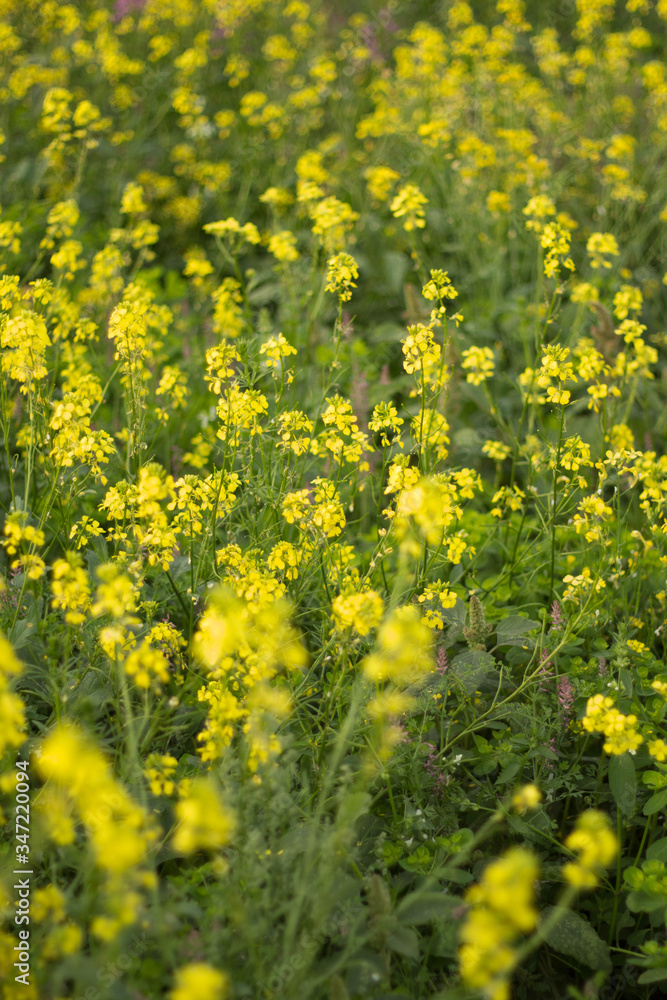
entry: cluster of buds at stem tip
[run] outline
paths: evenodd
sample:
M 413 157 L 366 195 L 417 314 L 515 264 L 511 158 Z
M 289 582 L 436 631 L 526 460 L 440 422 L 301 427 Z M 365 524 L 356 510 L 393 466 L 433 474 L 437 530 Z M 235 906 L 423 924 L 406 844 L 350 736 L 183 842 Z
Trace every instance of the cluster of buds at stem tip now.
M 575 690 L 568 677 L 564 675 L 558 679 L 558 702 L 560 710 L 563 716 L 567 717 L 571 715 L 575 698 Z
M 438 672 L 443 675 L 447 672 L 450 666 L 446 649 L 444 646 L 440 646 L 437 651 L 436 658 L 436 663 Z
M 550 613 L 551 631 L 561 631 L 564 625 L 564 621 L 561 607 L 558 601 L 554 601 Z
M 469 649 L 485 651 L 486 647 L 486 638 L 493 630 L 493 625 L 487 625 L 482 604 L 477 596 L 474 594 L 470 596 L 469 605 L 468 618 L 469 624 L 463 630 Z
M 545 650 L 543 650 L 541 656 L 542 663 L 538 674 L 540 678 L 539 689 L 543 693 L 548 691 L 551 685 L 553 679 L 552 664 L 549 659 L 549 653 Z

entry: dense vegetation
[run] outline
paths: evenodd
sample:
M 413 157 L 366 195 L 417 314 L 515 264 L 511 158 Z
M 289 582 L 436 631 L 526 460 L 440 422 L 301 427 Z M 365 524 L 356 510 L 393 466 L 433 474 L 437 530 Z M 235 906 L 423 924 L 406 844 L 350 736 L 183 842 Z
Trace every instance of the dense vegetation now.
M 667 261 L 667 1 L 339 3 L 256 0 L 0 0 L 0 587 L 1 997 L 52 1000 L 459 998 L 653 998 L 667 982 L 667 678 L 665 629 L 667 606 Z

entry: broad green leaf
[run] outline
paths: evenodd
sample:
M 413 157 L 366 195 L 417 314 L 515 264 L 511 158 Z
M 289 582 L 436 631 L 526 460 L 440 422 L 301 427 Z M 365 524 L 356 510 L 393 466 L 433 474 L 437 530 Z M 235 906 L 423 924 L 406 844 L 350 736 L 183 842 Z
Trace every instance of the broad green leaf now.
M 367 812 L 371 802 L 371 797 L 368 793 L 362 792 L 353 792 L 346 794 L 339 806 L 337 820 L 337 825 L 345 827 L 353 825 L 359 817 Z
M 507 763 L 500 773 L 497 778 L 497 783 L 502 784 L 510 782 L 519 772 L 523 766 L 523 762 L 521 758 L 516 757 Z
M 663 788 L 667 783 L 667 775 L 664 775 L 656 771 L 647 771 L 642 774 L 641 780 L 643 784 L 649 787 L 658 788 Z
M 15 651 L 24 647 L 30 640 L 35 633 L 35 627 L 34 622 L 27 620 L 19 620 L 14 628 L 13 634 L 11 638 L 11 644 Z
M 449 675 L 457 678 L 467 693 L 471 694 L 478 690 L 482 682 L 496 672 L 495 659 L 490 653 L 479 650 L 465 650 L 452 659 Z
M 442 893 L 434 892 L 414 892 L 403 899 L 395 911 L 396 918 L 403 924 L 415 926 L 428 923 L 435 920 L 449 918 L 452 912 L 462 902 L 459 898 Z
M 638 890 L 630 893 L 627 898 L 626 903 L 628 909 L 633 913 L 642 912 L 650 913 L 667 906 L 667 893 L 663 893 L 655 894 L 646 892 L 642 890 Z
M 470 872 L 450 866 L 443 866 L 435 870 L 430 874 L 434 877 L 446 882 L 451 882 L 462 885 L 467 885 L 474 880 L 474 876 Z
M 522 637 L 533 630 L 541 627 L 541 623 L 516 615 L 510 615 L 496 624 L 496 632 L 498 645 L 502 645 L 504 640 L 516 639 Z
M 507 824 L 514 832 L 523 836 L 533 841 L 537 841 L 542 844 L 544 843 L 544 838 L 520 817 L 513 814 L 507 815 Z
M 467 608 L 464 601 L 457 597 L 454 607 L 438 609 L 444 621 L 450 624 L 464 626 L 467 618 Z
M 645 804 L 643 809 L 643 813 L 645 816 L 649 816 L 661 810 L 667 806 L 667 787 L 652 796 Z
M 639 984 L 653 983 L 663 981 L 667 979 L 667 968 L 663 967 L 664 968 L 658 968 L 650 969 L 641 974 L 638 980 Z
M 647 850 L 646 854 L 647 860 L 658 860 L 667 863 L 667 836 L 652 843 Z
M 454 855 L 464 850 L 474 839 L 474 832 L 468 828 L 462 828 L 448 836 L 435 837 L 435 843 L 449 854 Z
M 496 755 L 492 753 L 484 756 L 480 761 L 473 769 L 473 773 L 477 778 L 491 773 L 498 765 L 498 760 Z
M 637 788 L 636 774 L 631 755 L 627 752 L 620 755 L 613 755 L 609 762 L 609 783 L 613 798 L 621 812 L 628 817 L 634 812 L 636 802 Z
M 539 927 L 543 927 L 554 916 L 559 916 L 558 922 L 548 928 L 543 932 L 538 928 L 539 933 L 551 948 L 578 961 L 592 969 L 611 970 L 611 963 L 608 945 L 601 939 L 591 925 L 581 916 L 563 907 L 549 907 L 541 912 Z
M 419 939 L 416 932 L 407 927 L 397 926 L 392 931 L 387 938 L 387 947 L 391 950 L 409 958 L 416 960 L 419 958 Z
M 633 680 L 630 672 L 626 669 L 620 669 L 620 681 L 625 694 L 628 698 L 632 698 L 633 686 Z

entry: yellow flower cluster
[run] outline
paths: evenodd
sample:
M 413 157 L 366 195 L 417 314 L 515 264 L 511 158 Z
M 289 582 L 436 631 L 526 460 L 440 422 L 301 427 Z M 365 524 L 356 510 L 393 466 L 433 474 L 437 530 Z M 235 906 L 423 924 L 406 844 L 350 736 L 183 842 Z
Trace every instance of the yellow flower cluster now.
M 28 523 L 25 512 L 10 512 L 5 522 L 3 529 L 4 537 L 1 542 L 8 556 L 16 556 L 10 563 L 10 569 L 23 569 L 30 580 L 39 580 L 45 571 L 45 564 L 43 560 L 34 550 L 43 546 L 45 542 L 44 531 Z M 28 551 L 19 551 L 26 548 Z
M 0 729 L 0 759 L 8 748 L 19 748 L 26 738 L 25 729 L 26 724 L 24 704 L 21 698 L 11 690 L 12 681 L 23 671 L 23 666 L 16 657 L 9 641 L 0 633 L 0 718 L 2 722 Z
M 326 290 L 338 295 L 340 302 L 350 301 L 352 295 L 352 289 L 356 287 L 355 280 L 359 275 L 357 262 L 349 253 L 339 253 L 329 259 L 328 264 Z
M 387 681 L 398 687 L 405 687 L 424 679 L 433 668 L 431 649 L 432 638 L 428 629 L 422 621 L 416 607 L 405 606 L 395 610 L 381 623 L 377 633 L 377 642 L 378 650 L 367 657 L 362 664 L 363 675 L 373 682 Z
M 289 607 L 274 600 L 260 607 L 238 597 L 227 589 L 221 588 L 210 594 L 207 609 L 200 621 L 193 643 L 193 654 L 208 673 L 208 682 L 199 692 L 199 700 L 207 702 L 209 707 L 206 726 L 199 736 L 202 760 L 209 761 L 217 759 L 231 743 L 242 721 L 248 744 L 248 767 L 255 773 L 259 765 L 276 756 L 281 748 L 273 730 L 276 719 L 283 718 L 289 712 L 289 701 L 275 685 L 280 670 L 299 671 L 306 665 L 307 655 L 298 634 L 288 621 Z
M 379 624 L 383 614 L 384 606 L 381 596 L 375 591 L 366 591 L 366 592 L 348 595 L 340 595 L 333 600 L 332 607 L 334 622 L 340 630 L 351 629 L 361 635 L 366 635 Z
M 409 542 L 408 533 L 411 529 L 430 545 L 439 545 L 443 540 L 444 534 L 461 515 L 461 508 L 457 502 L 459 494 L 456 483 L 449 477 L 443 475 L 430 478 L 422 477 L 413 484 L 401 489 L 397 497 L 394 524 L 398 537 Z M 457 557 L 453 561 L 460 562 L 460 550 Z M 455 543 L 457 550 L 460 543 Z
M 120 928 L 135 921 L 140 895 L 136 890 L 154 885 L 154 874 L 141 864 L 149 856 L 158 837 L 158 831 L 149 815 L 131 798 L 124 788 L 113 776 L 109 765 L 98 749 L 74 725 L 62 725 L 43 741 L 36 760 L 37 770 L 46 783 L 41 796 L 40 808 L 51 837 L 59 844 L 73 843 L 76 835 L 74 823 L 69 812 L 73 809 L 85 828 L 96 865 L 107 874 L 106 890 L 108 914 L 100 914 L 93 920 L 92 930 L 100 939 L 113 940 Z
M 600 871 L 614 860 L 619 848 L 616 837 L 610 828 L 608 817 L 600 811 L 591 809 L 586 811 L 577 818 L 575 829 L 565 840 L 565 847 L 579 855 L 577 860 L 563 866 L 563 875 L 572 885 L 583 888 L 593 888 L 598 885 Z
M 462 368 L 466 370 L 466 381 L 474 385 L 479 385 L 494 375 L 495 365 L 493 350 L 487 347 L 472 347 L 462 351 Z
M 481 882 L 468 889 L 465 896 L 469 909 L 460 933 L 462 943 L 459 952 L 460 973 L 465 986 L 469 989 L 482 992 L 490 1000 L 510 1000 L 510 978 L 516 963 L 516 951 L 513 944 L 518 937 L 535 929 L 538 916 L 534 901 L 534 887 L 539 871 L 535 857 L 524 848 L 511 848 L 501 858 L 486 866 Z
M 205 963 L 194 963 L 183 967 L 176 972 L 174 986 L 169 994 L 169 1000 L 190 1000 L 192 996 L 200 997 L 204 1000 L 226 1000 L 229 990 L 229 979 L 224 973 Z
M 216 850 L 228 844 L 234 833 L 236 822 L 234 813 L 222 804 L 214 780 L 210 777 L 194 779 L 180 789 L 182 797 L 175 807 L 176 827 L 173 837 L 173 846 L 177 851 L 188 854 L 198 850 Z
M 311 501 L 311 491 L 306 489 L 286 494 L 282 501 L 283 516 L 288 524 L 296 524 L 304 536 L 320 540 L 324 538 L 332 539 L 340 535 L 345 526 L 345 517 L 338 491 L 331 481 L 321 478 L 313 479 L 314 495 Z
M 68 624 L 79 625 L 85 621 L 91 606 L 90 601 L 90 589 L 88 576 L 83 567 L 83 561 L 77 553 L 67 553 L 66 558 L 57 560 L 52 567 L 53 578 L 51 587 L 53 596 L 52 604 L 54 608 L 63 609 L 65 613 L 65 620 Z
M 561 389 L 561 383 L 567 381 L 577 381 L 572 362 L 566 360 L 570 354 L 570 350 L 559 345 L 552 345 L 547 347 L 542 358 L 542 364 L 537 374 L 537 384 L 543 388 L 547 388 L 547 401 L 559 405 L 564 405 L 570 402 L 571 391 Z
M 582 721 L 582 725 L 585 731 L 592 733 L 602 733 L 605 737 L 603 748 L 609 754 L 619 755 L 627 751 L 634 753 L 643 740 L 643 736 L 635 729 L 638 720 L 635 715 L 624 715 L 615 708 L 613 699 L 599 694 L 588 699 L 585 716 Z

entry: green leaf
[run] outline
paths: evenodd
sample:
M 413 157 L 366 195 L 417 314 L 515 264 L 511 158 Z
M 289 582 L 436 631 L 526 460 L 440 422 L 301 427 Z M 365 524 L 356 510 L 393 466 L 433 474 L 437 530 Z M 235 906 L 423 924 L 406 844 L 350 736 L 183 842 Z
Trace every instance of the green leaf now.
M 451 662 L 449 676 L 455 676 L 463 687 L 467 694 L 471 694 L 478 690 L 482 682 L 496 672 L 494 657 L 490 653 L 479 650 L 467 650 L 458 654 Z
M 667 863 L 667 836 L 652 843 L 647 850 L 646 854 L 647 860 L 658 860 Z
M 383 844 L 382 851 L 383 859 L 386 865 L 390 866 L 394 864 L 402 857 L 404 852 L 402 843 L 396 843 L 386 842 Z
M 655 771 L 647 771 L 642 774 L 642 783 L 647 786 L 659 789 L 665 787 L 667 780 L 667 776 Z
M 530 824 L 517 815 L 511 814 L 507 816 L 507 824 L 514 832 L 521 835 L 534 842 L 544 845 L 544 837 L 539 829 L 535 827 L 534 822 L 535 816 L 531 817 Z
M 435 837 L 436 844 L 451 855 L 457 854 L 469 846 L 474 839 L 474 834 L 472 830 L 468 828 L 461 828 L 454 833 L 448 836 Z
M 419 939 L 416 932 L 406 927 L 396 926 L 387 937 L 387 947 L 391 950 L 412 959 L 419 960 Z
M 541 911 L 538 932 L 551 948 L 578 961 L 592 969 L 610 971 L 612 967 L 608 946 L 598 935 L 591 925 L 581 916 L 563 907 L 553 906 Z M 558 922 L 543 931 L 539 929 L 556 915 L 559 917 Z
M 634 812 L 636 802 L 637 788 L 636 774 L 631 755 L 627 752 L 620 755 L 613 755 L 609 762 L 609 784 L 612 795 L 619 809 L 624 815 L 629 816 Z
M 439 612 L 445 622 L 452 625 L 456 625 L 465 626 L 467 618 L 467 608 L 464 601 L 457 597 L 454 607 L 439 609 Z
M 625 694 L 628 698 L 632 698 L 633 688 L 633 681 L 630 672 L 626 669 L 621 669 L 619 673 L 620 681 Z
M 511 781 L 521 769 L 523 765 L 522 759 L 518 757 L 515 757 L 508 762 L 497 777 L 496 782 L 501 784 L 505 784 Z
M 529 632 L 541 627 L 541 623 L 516 615 L 510 615 L 497 623 L 496 627 L 497 645 L 502 645 L 505 640 L 510 640 L 522 637 Z
M 462 903 L 459 898 L 442 893 L 434 892 L 415 892 L 404 898 L 395 911 L 395 916 L 401 923 L 416 926 L 440 919 L 450 918 L 452 911 Z
M 437 869 L 430 874 L 435 878 L 461 885 L 467 885 L 474 880 L 474 876 L 470 872 L 450 866 L 444 866 Z
M 643 808 L 643 814 L 646 816 L 650 816 L 664 808 L 667 804 L 667 787 L 652 796 L 645 804 Z
M 626 903 L 628 910 L 633 913 L 642 912 L 650 913 L 667 906 L 667 893 L 661 893 L 655 894 L 639 890 L 630 893 L 627 898 Z
M 638 984 L 644 984 L 664 981 L 667 977 L 667 968 L 663 967 L 664 968 L 658 968 L 650 969 L 641 974 L 638 980 Z
M 481 777 L 491 773 L 498 765 L 498 760 L 496 755 L 494 753 L 485 755 L 473 769 L 473 774 L 477 777 Z
M 34 630 L 35 627 L 33 622 L 25 619 L 17 622 L 14 628 L 13 634 L 11 638 L 11 644 L 15 651 L 24 647 L 30 640 L 35 633 Z
M 337 818 L 337 825 L 343 827 L 351 826 L 363 815 L 368 811 L 371 803 L 371 796 L 365 792 L 352 792 L 346 794 L 339 806 Z

